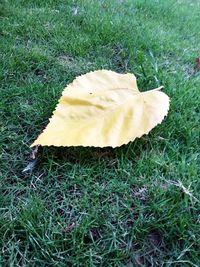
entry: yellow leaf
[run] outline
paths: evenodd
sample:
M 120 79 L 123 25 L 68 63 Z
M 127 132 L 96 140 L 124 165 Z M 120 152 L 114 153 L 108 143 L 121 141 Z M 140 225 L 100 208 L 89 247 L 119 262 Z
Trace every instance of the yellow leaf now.
M 64 89 L 62 95 L 50 121 L 43 133 L 42 132 L 32 145 L 55 146 L 86 146 L 103 147 L 108 146 L 115 147 L 120 146 L 134 140 L 136 138 L 149 133 L 149 131 L 162 121 L 164 117 L 167 113 L 169 108 L 169 99 L 167 95 L 159 91 L 160 88 L 145 92 L 140 92 L 137 87 L 135 75 L 131 74 L 119 74 L 112 71 L 104 70 L 98 70 L 78 77 Z

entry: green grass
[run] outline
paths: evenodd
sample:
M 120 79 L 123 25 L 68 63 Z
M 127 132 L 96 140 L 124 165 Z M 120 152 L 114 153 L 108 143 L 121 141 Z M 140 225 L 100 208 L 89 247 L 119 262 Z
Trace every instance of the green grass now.
M 195 58 L 200 57 L 200 6 L 198 0 L 131 0 L 85 1 L 37 0 L 3 0 L 0 4 L 0 142 L 0 267 L 89 266 L 154 266 L 179 267 L 200 266 L 200 183 L 199 176 L 200 164 L 199 159 L 200 129 L 199 125 L 200 85 L 200 72 L 194 72 Z M 22 173 L 23 168 L 29 163 L 30 145 L 47 123 L 65 85 L 69 83 L 78 75 L 101 68 L 108 69 L 123 73 L 132 72 L 137 76 L 139 88 L 144 91 L 164 84 L 164 91 L 172 98 L 168 117 L 148 135 L 129 144 L 116 149 L 72 148 L 61 148 L 45 147 L 40 149 L 37 163 L 32 173 Z

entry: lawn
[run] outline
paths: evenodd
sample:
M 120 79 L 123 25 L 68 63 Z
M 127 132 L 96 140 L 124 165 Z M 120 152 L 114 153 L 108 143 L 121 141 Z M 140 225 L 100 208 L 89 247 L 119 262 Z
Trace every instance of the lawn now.
M 200 56 L 200 2 L 196 0 L 83 0 L 33 0 L 2 0 L 0 4 L 0 137 L 0 267 L 97 266 L 121 266 L 196 267 L 200 266 L 200 161 L 200 107 L 200 71 L 195 70 L 195 59 Z M 30 161 L 30 145 L 46 125 L 65 86 L 77 76 L 98 69 L 109 69 L 122 73 L 130 72 L 135 74 L 138 80 L 138 87 L 143 91 L 164 85 L 163 91 L 169 95 L 171 99 L 169 114 L 162 123 L 152 130 L 150 134 L 116 149 L 106 148 L 64 148 L 46 147 L 40 148 L 36 165 L 32 172 L 21 172 Z

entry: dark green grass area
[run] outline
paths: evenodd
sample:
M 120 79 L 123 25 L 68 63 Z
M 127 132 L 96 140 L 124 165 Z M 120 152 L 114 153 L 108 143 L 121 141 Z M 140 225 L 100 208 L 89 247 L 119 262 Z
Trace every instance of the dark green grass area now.
M 149 0 L 67 1 L 51 0 L 20 1 L 2 0 L 0 4 L 0 78 L 1 82 L 0 95 L 0 267 L 89 266 L 152 266 L 181 267 L 200 266 L 200 171 L 200 137 L 200 72 L 194 70 L 195 58 L 200 57 L 200 4 L 198 0 Z M 137 77 L 140 90 L 148 90 L 161 85 L 165 86 L 163 90 L 170 96 L 171 102 L 169 114 L 162 124 L 153 129 L 149 135 L 116 149 L 80 148 L 61 148 L 45 147 L 40 149 L 36 166 L 31 173 L 21 173 L 25 166 L 29 163 L 30 145 L 46 125 L 65 85 L 71 82 L 76 76 L 97 69 L 109 69 L 122 73 L 133 72 Z

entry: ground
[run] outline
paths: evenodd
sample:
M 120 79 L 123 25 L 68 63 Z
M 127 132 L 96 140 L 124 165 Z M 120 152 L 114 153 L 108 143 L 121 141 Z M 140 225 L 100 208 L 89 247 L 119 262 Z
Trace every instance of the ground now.
M 126 0 L 110 0 L 106 1 L 88 0 L 34 0 L 2 0 L 0 4 L 0 116 L 0 266 L 26 267 L 63 266 L 181 266 L 200 266 L 200 181 L 198 177 L 200 168 L 199 156 L 200 133 L 199 120 L 200 86 L 200 73 L 195 67 L 195 59 L 200 57 L 200 2 L 196 0 Z M 109 69 L 122 73 L 130 72 L 136 74 L 141 92 L 164 84 L 164 90 L 171 98 L 169 115 L 165 119 L 162 124 L 153 129 L 149 135 L 116 149 L 80 148 L 62 148 L 44 147 L 39 150 L 37 163 L 31 173 L 22 171 L 30 161 L 30 145 L 47 124 L 64 87 L 79 75 L 95 69 Z

